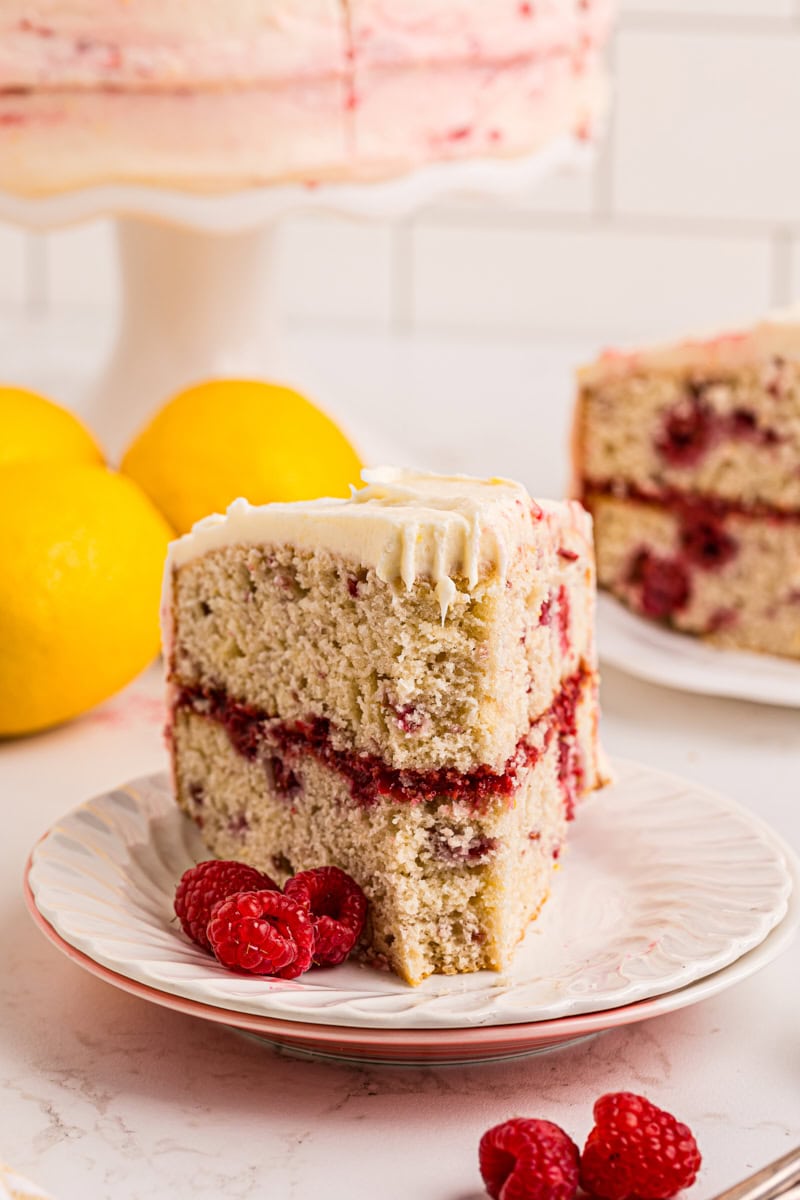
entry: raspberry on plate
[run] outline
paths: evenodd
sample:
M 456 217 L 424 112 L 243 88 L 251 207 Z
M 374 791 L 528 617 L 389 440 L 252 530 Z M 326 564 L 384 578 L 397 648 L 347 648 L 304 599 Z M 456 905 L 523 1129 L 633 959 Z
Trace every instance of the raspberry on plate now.
M 212 950 L 207 935 L 207 925 L 213 908 L 218 902 L 240 891 L 253 890 L 279 890 L 278 885 L 266 874 L 247 864 L 230 860 L 208 860 L 197 864 L 184 872 L 177 886 L 174 901 L 174 909 L 184 931 L 196 944 L 206 950 Z
M 688 1127 L 641 1096 L 628 1092 L 604 1094 L 594 1105 L 595 1125 L 588 1137 L 581 1160 L 580 1182 L 585 1190 L 604 1200 L 668 1200 L 695 1181 L 701 1162 L 701 1157 L 695 1139 Z
M 308 910 L 313 924 L 315 937 L 314 965 L 327 966 L 340 964 L 349 955 L 362 931 L 366 915 L 367 899 L 361 888 L 346 872 L 335 866 L 326 866 L 298 873 L 285 884 L 284 893 Z
M 294 979 L 311 967 L 314 944 L 314 931 L 308 912 L 290 898 L 274 890 L 241 892 L 219 902 L 213 909 L 208 925 L 208 937 L 214 954 L 224 966 L 247 973 L 276 976 L 285 979 Z
M 479 1147 L 479 1165 L 486 1188 L 493 1200 L 573 1200 L 577 1191 L 579 1171 L 578 1147 L 560 1127 L 546 1120 L 521 1118 L 514 1118 L 491 1128 L 482 1136 Z

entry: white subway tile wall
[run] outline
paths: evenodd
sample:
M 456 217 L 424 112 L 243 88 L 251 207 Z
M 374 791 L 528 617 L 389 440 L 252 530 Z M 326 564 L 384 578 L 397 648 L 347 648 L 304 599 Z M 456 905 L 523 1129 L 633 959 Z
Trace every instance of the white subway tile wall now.
M 111 219 L 90 221 L 42 238 L 45 246 L 45 285 L 47 300 L 51 305 L 98 306 L 106 307 L 116 304 L 119 283 L 117 269 L 114 223 Z
M 26 305 L 30 303 L 29 274 L 32 245 L 31 240 L 27 235 L 0 225 L 0 304 L 15 304 Z
M 622 0 L 621 9 L 624 15 L 633 14 L 643 14 L 667 17 L 674 15 L 697 17 L 711 16 L 723 18 L 732 16 L 777 17 L 794 17 L 797 12 L 797 0 Z
M 614 163 L 613 193 L 616 211 L 621 215 L 748 222 L 770 225 L 800 221 L 800 170 L 792 145 L 791 121 L 800 111 L 800 27 L 772 33 L 736 31 L 724 35 L 708 28 L 694 34 L 623 29 L 618 37 L 616 58 L 621 90 L 611 149 Z
M 749 318 L 764 308 L 800 297 L 800 162 L 791 125 L 800 111 L 800 0 L 623 0 L 613 54 L 616 99 L 607 138 L 593 169 L 548 179 L 528 200 L 509 209 L 470 202 L 427 210 L 410 223 L 357 223 L 319 217 L 287 220 L 283 236 L 282 305 L 291 319 L 390 328 L 561 336 L 594 334 L 615 340 L 662 335 Z M 101 221 L 61 232 L 35 236 L 0 225 L 0 307 L 112 309 L 120 301 L 112 222 Z
M 282 236 L 281 255 L 282 305 L 288 317 L 323 319 L 332 317 L 339 321 L 368 319 L 377 325 L 388 326 L 392 322 L 394 310 L 394 231 L 390 226 L 375 222 L 359 222 L 338 217 L 299 217 L 288 222 Z
M 613 340 L 619 329 L 624 336 L 656 337 L 710 323 L 726 324 L 749 311 L 757 312 L 771 305 L 771 258 L 769 244 L 756 237 L 709 237 L 680 233 L 574 228 L 453 228 L 452 223 L 446 227 L 425 225 L 418 230 L 413 243 L 414 312 L 421 325 L 482 327 L 490 331 L 532 329 L 550 335 L 566 332 L 584 337 L 596 333 Z

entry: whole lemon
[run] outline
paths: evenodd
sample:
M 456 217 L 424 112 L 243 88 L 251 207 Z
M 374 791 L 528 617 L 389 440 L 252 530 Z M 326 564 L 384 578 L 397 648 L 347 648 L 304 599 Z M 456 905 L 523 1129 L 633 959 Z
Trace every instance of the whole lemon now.
M 120 689 L 154 658 L 159 648 L 159 600 L 164 559 L 171 532 L 160 514 L 133 482 L 102 467 L 67 463 L 25 464 L 0 467 L 0 648 L 0 735 L 32 732 L 74 717 Z
M 103 462 L 103 455 L 91 434 L 73 414 L 33 392 L 14 387 L 0 386 L 0 427 L 2 434 L 0 441 L 0 466 L 19 461 L 31 462 L 48 461 L 80 462 L 98 464 Z
M 132 443 L 122 459 L 121 470 L 137 481 L 178 532 L 184 533 L 198 520 L 212 512 L 223 512 L 234 499 L 243 496 L 253 504 L 349 495 L 349 484 L 358 482 L 361 466 L 355 450 L 333 421 L 302 395 L 286 387 L 256 381 L 218 380 L 192 387 L 171 399 Z

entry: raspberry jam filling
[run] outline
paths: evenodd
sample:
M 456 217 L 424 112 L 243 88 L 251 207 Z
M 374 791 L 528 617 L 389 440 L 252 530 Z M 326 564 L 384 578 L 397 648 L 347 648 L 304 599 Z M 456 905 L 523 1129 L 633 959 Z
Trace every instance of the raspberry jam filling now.
M 392 768 L 375 755 L 357 753 L 336 747 L 330 720 L 313 716 L 301 721 L 283 722 L 229 696 L 223 689 L 197 685 L 181 687 L 174 711 L 185 709 L 223 725 L 235 750 L 249 761 L 263 760 L 268 765 L 273 780 L 279 780 L 287 793 L 299 789 L 299 780 L 286 765 L 285 759 L 306 754 L 347 779 L 353 800 L 365 807 L 385 798 L 408 803 L 422 803 L 448 798 L 480 808 L 498 796 L 511 797 L 517 788 L 520 772 L 537 762 L 555 737 L 559 740 L 559 773 L 570 817 L 575 797 L 582 790 L 583 772 L 581 758 L 572 743 L 577 731 L 577 706 L 589 673 L 583 668 L 565 680 L 551 708 L 531 726 L 529 734 L 522 739 L 500 773 L 483 764 L 466 773 L 450 768 L 415 770 Z
M 800 509 L 781 509 L 762 502 L 747 503 L 732 501 L 716 495 L 706 495 L 696 492 L 657 486 L 643 487 L 627 480 L 598 480 L 584 479 L 582 485 L 584 503 L 591 509 L 592 495 L 612 497 L 616 499 L 627 499 L 649 504 L 655 504 L 662 508 L 680 513 L 701 514 L 721 520 L 730 516 L 765 519 L 777 523 L 800 521 Z

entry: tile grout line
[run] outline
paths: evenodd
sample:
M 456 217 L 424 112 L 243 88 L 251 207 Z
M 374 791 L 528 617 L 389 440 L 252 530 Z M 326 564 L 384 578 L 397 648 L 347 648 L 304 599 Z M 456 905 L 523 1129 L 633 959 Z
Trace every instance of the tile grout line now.
M 612 90 L 606 126 L 602 133 L 602 140 L 593 172 L 591 213 L 597 217 L 608 217 L 614 210 L 616 156 L 615 151 L 615 141 L 618 97 L 614 93 L 614 82 L 611 86 Z M 616 29 L 607 52 L 607 65 L 611 81 L 617 78 L 619 29 Z
M 791 231 L 786 228 L 776 228 L 771 239 L 771 285 L 772 303 L 777 307 L 786 307 L 792 302 L 792 265 L 791 261 L 793 240 Z
M 795 13 L 770 16 L 678 12 L 665 10 L 660 12 L 625 12 L 619 23 L 625 32 L 646 32 L 670 34 L 685 34 L 748 36 L 772 36 L 798 33 L 798 19 L 800 7 L 795 0 Z
M 615 211 L 605 212 L 561 212 L 550 210 L 529 213 L 515 209 L 504 212 L 502 222 L 479 210 L 469 211 L 444 206 L 420 219 L 419 226 L 433 230 L 448 227 L 496 232 L 507 230 L 520 231 L 606 232 L 651 235 L 682 236 L 717 239 L 762 240 L 772 238 L 777 227 L 789 233 L 800 233 L 800 223 L 797 227 L 778 220 L 703 217 L 695 218 L 664 214 L 640 214 Z
M 36 318 L 46 315 L 49 308 L 49 247 L 48 236 L 42 233 L 26 232 L 25 237 L 25 308 L 29 316 Z

